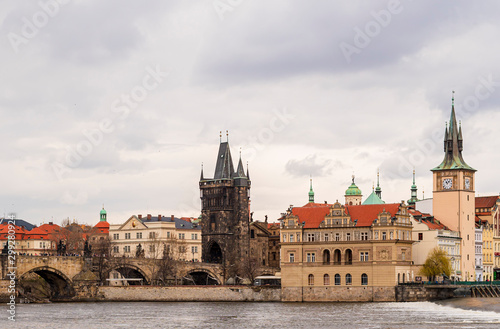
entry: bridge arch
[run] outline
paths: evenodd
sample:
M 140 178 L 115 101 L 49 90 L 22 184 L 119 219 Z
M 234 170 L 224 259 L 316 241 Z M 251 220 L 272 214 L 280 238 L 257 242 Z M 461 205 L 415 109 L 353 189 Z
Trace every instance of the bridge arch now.
M 42 266 L 31 269 L 20 276 L 19 280 L 21 281 L 26 278 L 27 275 L 31 273 L 35 273 L 38 275 L 49 284 L 51 290 L 50 293 L 50 300 L 58 299 L 73 298 L 76 294 L 74 289 L 72 280 L 59 270 L 52 268 L 48 266 Z
M 183 285 L 221 285 L 221 279 L 212 271 L 208 269 L 202 268 L 196 268 L 188 271 L 183 277 Z
M 113 267 L 106 273 L 108 278 L 113 271 L 118 272 L 122 278 L 131 279 L 141 279 L 144 281 L 128 281 L 128 285 L 139 285 L 144 284 L 148 285 L 151 283 L 150 279 L 143 269 L 136 265 L 132 264 L 119 264 Z M 114 278 L 109 278 L 112 279 Z

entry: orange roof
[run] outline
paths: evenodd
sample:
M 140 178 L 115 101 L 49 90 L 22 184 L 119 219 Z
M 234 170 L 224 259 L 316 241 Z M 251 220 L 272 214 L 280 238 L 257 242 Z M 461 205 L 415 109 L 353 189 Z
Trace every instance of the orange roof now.
M 94 227 L 94 232 L 97 233 L 102 233 L 109 234 L 109 230 L 110 224 L 106 221 L 99 221 Z
M 497 196 L 485 196 L 483 197 L 476 197 L 475 200 L 475 207 L 478 208 L 490 208 L 494 206 L 499 197 Z
M 377 219 L 379 214 L 385 210 L 393 216 L 399 211 L 399 202 L 394 204 L 382 204 L 366 205 L 350 206 L 346 205 L 347 212 L 350 216 L 352 221 L 356 221 L 356 227 L 371 226 L 374 220 Z M 292 214 L 299 217 L 300 223 L 305 222 L 304 228 L 318 228 L 330 211 L 331 204 L 309 203 L 302 207 L 296 207 L 292 208 Z
M 357 221 L 356 227 L 363 226 L 371 226 L 374 220 L 378 218 L 378 214 L 384 211 L 384 210 L 394 216 L 399 210 L 400 203 L 396 203 L 392 204 L 378 204 L 368 205 L 346 206 L 352 221 L 358 220 Z
M 429 227 L 429 229 L 434 230 L 445 229 L 449 229 L 446 226 L 440 223 L 437 223 L 436 220 L 433 222 L 429 220 L 422 220 L 421 222 L 425 224 Z
M 280 223 L 268 223 L 268 229 L 274 228 L 278 228 L 280 227 Z
M 9 225 L 7 222 L 3 222 L 5 223 L 0 224 L 0 240 L 6 240 L 8 239 L 9 229 Z M 28 231 L 26 231 L 24 227 L 20 226 L 14 225 L 15 236 L 15 240 L 22 240 Z

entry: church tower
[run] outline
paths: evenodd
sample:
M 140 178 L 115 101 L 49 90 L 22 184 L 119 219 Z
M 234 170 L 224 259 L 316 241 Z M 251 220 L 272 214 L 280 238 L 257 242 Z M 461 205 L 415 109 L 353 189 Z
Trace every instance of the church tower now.
M 345 204 L 348 205 L 361 205 L 362 203 L 362 194 L 361 190 L 357 187 L 354 181 L 355 177 L 353 174 L 352 179 L 352 183 L 348 188 L 345 193 Z
M 411 187 L 411 197 L 408 201 L 408 205 L 414 207 L 415 207 L 416 202 L 418 201 L 417 192 L 418 190 L 415 181 L 415 170 L 413 170 L 413 183 Z
M 475 274 L 475 194 L 474 189 L 475 185 L 474 176 L 476 170 L 466 164 L 462 156 L 463 145 L 462 130 L 457 124 L 454 107 L 454 98 L 452 98 L 452 107 L 449 125 L 446 126 L 444 140 L 444 159 L 440 165 L 432 169 L 433 175 L 433 215 L 452 230 L 459 232 L 462 240 L 460 252 L 461 256 L 460 263 L 460 280 L 474 280 Z
M 202 258 L 203 262 L 219 263 L 223 264 L 226 279 L 236 276 L 244 277 L 243 269 L 249 260 L 249 254 L 250 234 L 249 230 L 250 220 L 250 181 L 248 171 L 245 175 L 240 153 L 238 166 L 235 172 L 233 165 L 229 144 L 221 141 L 217 158 L 215 172 L 213 178 L 205 178 L 202 171 L 199 184 L 200 188 L 202 237 Z
M 312 185 L 312 177 L 310 180 L 310 190 L 308 194 L 309 198 L 309 203 L 314 203 L 314 193 Z

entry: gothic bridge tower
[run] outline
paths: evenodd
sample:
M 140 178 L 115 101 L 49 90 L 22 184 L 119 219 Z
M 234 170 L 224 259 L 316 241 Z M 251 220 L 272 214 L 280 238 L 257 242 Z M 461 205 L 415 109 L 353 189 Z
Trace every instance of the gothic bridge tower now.
M 433 173 L 433 215 L 452 230 L 460 232 L 461 246 L 459 251 L 461 258 L 456 260 L 453 260 L 455 267 L 459 269 L 459 276 L 461 280 L 474 280 L 475 276 L 475 176 L 476 170 L 468 165 L 467 165 L 462 156 L 463 144 L 462 129 L 457 124 L 454 107 L 454 98 L 452 98 L 452 107 L 449 125 L 445 128 L 444 141 L 444 151 L 445 155 L 441 164 L 431 170 Z
M 229 143 L 220 141 L 215 171 L 213 178 L 205 178 L 202 170 L 199 184 L 200 188 L 202 227 L 202 260 L 206 262 L 219 263 L 223 265 L 226 279 L 237 275 L 243 277 L 244 267 L 249 261 L 250 239 L 250 214 L 249 210 L 250 200 L 250 190 L 251 184 L 248 169 L 246 175 L 244 170 L 240 154 L 237 170 L 234 170 Z

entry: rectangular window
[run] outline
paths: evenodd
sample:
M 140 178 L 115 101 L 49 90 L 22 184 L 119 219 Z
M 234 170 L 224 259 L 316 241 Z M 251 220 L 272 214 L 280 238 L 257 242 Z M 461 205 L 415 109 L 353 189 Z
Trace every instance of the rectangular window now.
M 423 233 L 418 233 L 418 239 L 419 241 L 423 240 Z
M 290 241 L 288 242 L 293 243 L 294 241 L 294 235 L 292 234 L 290 234 Z
M 114 235 L 113 233 L 113 238 L 114 240 L 118 240 L 119 238 L 119 234 L 115 233 Z
M 125 246 L 123 247 L 124 249 L 125 254 L 126 253 L 130 252 L 130 246 Z
M 167 232 L 167 239 L 170 239 L 171 235 L 170 237 L 170 232 Z
M 185 239 L 185 233 L 179 233 L 179 239 Z
M 382 232 L 382 240 L 386 240 L 386 232 Z
M 307 241 L 310 242 L 314 242 L 315 240 L 315 234 L 313 233 L 308 233 L 307 236 Z
M 150 253 L 151 252 L 155 252 L 155 245 L 150 245 L 149 248 Z
M 308 263 L 309 262 L 315 262 L 315 253 L 307 253 L 306 258 Z
M 289 261 L 290 263 L 294 263 L 294 253 L 290 253 L 289 256 Z
M 191 249 L 192 254 L 193 253 L 197 253 L 198 251 L 197 246 L 192 246 Z
M 368 232 L 362 232 L 361 235 L 361 240 L 368 240 Z
M 131 235 L 131 233 L 125 233 L 125 239 L 130 239 Z
M 341 234 L 337 233 L 335 235 L 335 241 L 340 241 L 340 235 Z
M 142 239 L 142 232 L 137 232 L 136 235 L 137 240 L 138 239 Z
M 113 248 L 113 252 L 116 253 L 120 252 L 119 251 L 119 247 L 118 246 L 114 246 Z
M 191 234 L 191 239 L 193 240 L 197 240 L 197 235 L 199 234 Z
M 300 242 L 300 233 L 297 233 L 296 238 L 297 236 L 297 242 Z
M 156 232 L 149 232 L 149 239 L 153 239 L 156 238 Z
M 326 233 L 324 235 L 324 241 L 327 242 L 329 241 L 329 235 L 330 234 Z
M 346 241 L 351 241 L 351 233 L 346 233 Z
M 360 261 L 365 262 L 369 261 L 368 252 L 361 252 L 360 255 Z

